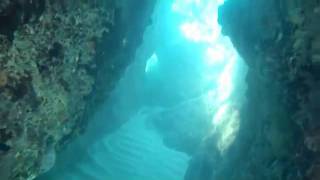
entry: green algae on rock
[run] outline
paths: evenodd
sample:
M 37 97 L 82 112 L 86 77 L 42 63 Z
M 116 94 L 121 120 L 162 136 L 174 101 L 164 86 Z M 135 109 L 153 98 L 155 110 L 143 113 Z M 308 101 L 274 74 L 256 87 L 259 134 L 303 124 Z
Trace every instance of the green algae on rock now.
M 10 179 L 14 180 L 25 179 L 33 179 L 41 173 L 50 169 L 54 163 L 55 152 L 59 150 L 84 128 L 85 112 L 88 97 L 92 93 L 96 78 L 88 71 L 100 65 L 94 61 L 96 46 L 103 36 L 108 36 L 109 28 L 113 25 L 114 17 L 114 7 L 105 7 L 106 3 L 95 4 L 89 1 L 70 1 L 66 2 L 60 1 L 39 0 L 35 1 L 1 1 L 0 6 L 1 23 L 0 34 L 0 142 L 0 174 L 2 180 Z M 17 14 L 16 10 L 22 11 Z

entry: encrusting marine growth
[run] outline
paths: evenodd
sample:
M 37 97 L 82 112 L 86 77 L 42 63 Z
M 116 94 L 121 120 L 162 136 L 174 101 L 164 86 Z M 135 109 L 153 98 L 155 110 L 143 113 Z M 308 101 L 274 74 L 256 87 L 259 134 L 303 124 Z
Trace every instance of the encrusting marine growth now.
M 114 55 L 114 51 L 108 52 L 108 48 L 101 48 L 101 44 L 111 42 L 111 46 L 116 43 L 121 44 L 121 40 L 127 36 L 129 28 L 124 28 L 121 15 L 121 8 L 112 1 L 83 1 L 23 0 L 18 1 L 12 0 L 2 0 L 0 4 L 0 146 L 0 180 L 8 180 L 30 180 L 47 171 L 54 165 L 56 151 L 63 149 L 73 138 L 85 130 L 88 118 L 92 112 L 88 105 L 101 103 L 110 91 L 129 62 L 134 50 L 139 42 L 143 28 L 138 28 L 134 39 L 130 37 L 130 46 L 117 50 L 127 57 L 125 61 L 117 64 L 110 60 Z M 138 21 L 144 26 L 144 21 Z

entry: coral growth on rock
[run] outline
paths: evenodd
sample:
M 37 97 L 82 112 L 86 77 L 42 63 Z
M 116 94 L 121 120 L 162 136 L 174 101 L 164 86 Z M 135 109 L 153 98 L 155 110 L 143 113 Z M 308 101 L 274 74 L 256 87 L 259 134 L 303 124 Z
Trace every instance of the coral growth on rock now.
M 0 2 L 0 129 L 0 180 L 7 180 L 32 179 L 51 168 L 54 162 L 55 151 L 59 151 L 75 136 L 84 130 L 87 119 L 87 105 L 96 87 L 97 71 L 101 75 L 111 73 L 105 70 L 107 65 L 101 61 L 96 61 L 97 47 L 103 38 L 108 38 L 111 29 L 114 25 L 116 8 L 111 1 L 65 1 L 37 0 L 33 1 L 25 0 L 16 1 L 5 0 Z M 124 62 L 122 66 L 118 68 L 111 79 L 116 82 L 117 76 L 125 67 L 128 62 Z M 100 65 L 104 67 L 103 71 L 97 70 Z M 105 82 L 109 86 L 113 86 Z

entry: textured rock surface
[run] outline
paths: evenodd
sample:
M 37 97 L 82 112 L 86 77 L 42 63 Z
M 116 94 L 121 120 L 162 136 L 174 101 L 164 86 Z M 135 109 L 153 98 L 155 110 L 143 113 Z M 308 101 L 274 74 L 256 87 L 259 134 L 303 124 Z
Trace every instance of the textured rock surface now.
M 167 109 L 162 109 L 158 112 L 152 115 L 151 117 L 153 124 L 162 136 L 165 145 L 171 148 L 185 153 L 191 156 L 198 150 L 204 137 L 209 134 L 210 128 L 211 123 L 209 113 L 203 113 L 203 109 L 206 108 L 203 102 L 203 98 L 197 98 L 177 104 L 177 105 Z
M 124 26 L 123 7 L 112 1 L 78 1 L 74 0 L 66 1 L 38 0 L 5 0 L 0 2 L 0 150 L 0 180 L 13 179 L 31 179 L 48 170 L 53 166 L 57 151 L 65 147 L 71 140 L 85 129 L 88 117 L 93 111 L 92 107 L 103 101 L 114 86 L 122 72 L 130 61 L 136 47 L 140 40 L 141 34 L 134 38 L 127 33 L 142 33 L 146 24 L 141 25 L 132 30 Z M 114 58 L 115 54 L 123 52 L 123 57 Z M 141 17 L 137 14 L 132 14 L 132 18 Z M 111 49 L 118 49 L 114 53 Z
M 265 179 L 280 180 L 299 180 L 306 179 L 315 180 L 319 179 L 319 166 L 320 160 L 319 147 L 319 116 L 319 91 L 319 77 L 320 73 L 319 64 L 319 37 L 320 27 L 317 21 L 320 17 L 320 1 L 312 0 L 307 1 L 299 0 L 294 1 L 288 0 L 272 1 L 254 0 L 229 0 L 219 9 L 222 30 L 225 35 L 230 36 L 233 43 L 250 68 L 246 80 L 248 84 L 247 102 L 241 111 L 241 128 L 236 141 L 226 154 L 222 156 L 215 152 L 215 147 L 205 146 L 200 153 L 192 159 L 186 179 L 195 179 L 260 180 Z M 207 153 L 215 156 L 212 161 L 204 160 L 203 155 Z M 205 177 L 201 177 L 201 171 L 210 173 Z M 201 167 L 199 162 L 203 162 Z

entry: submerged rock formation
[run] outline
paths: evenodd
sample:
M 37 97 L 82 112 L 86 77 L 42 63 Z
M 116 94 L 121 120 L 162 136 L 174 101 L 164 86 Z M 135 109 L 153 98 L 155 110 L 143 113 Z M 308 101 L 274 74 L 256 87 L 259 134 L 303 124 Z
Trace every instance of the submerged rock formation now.
M 107 97 L 122 73 L 132 59 L 136 48 L 140 42 L 144 28 L 148 22 L 146 16 L 139 16 L 146 12 L 124 14 L 124 7 L 111 0 L 100 1 L 74 0 L 67 1 L 37 0 L 2 0 L 0 4 L 0 180 L 6 180 L 33 179 L 40 174 L 47 171 L 54 165 L 56 153 L 67 145 L 72 139 L 85 130 L 88 118 L 92 113 L 94 108 Z M 137 22 L 130 27 L 125 23 L 131 19 Z
M 204 179 L 249 180 L 303 180 L 307 179 L 314 180 L 320 179 L 320 137 L 319 121 L 320 113 L 320 63 L 319 58 L 320 50 L 320 25 L 317 21 L 320 17 L 320 1 L 313 0 L 305 1 L 301 0 L 293 1 L 289 0 L 271 1 L 258 0 L 254 1 L 246 0 L 228 0 L 219 10 L 220 16 L 219 20 L 224 34 L 230 37 L 234 45 L 249 67 L 249 71 L 246 80 L 248 84 L 247 101 L 241 111 L 241 121 L 240 130 L 235 142 L 226 153 L 222 155 L 216 152 L 216 147 L 209 142 L 204 146 L 199 154 L 194 156 L 185 179 L 196 180 Z M 204 172 L 207 176 L 203 177 Z

